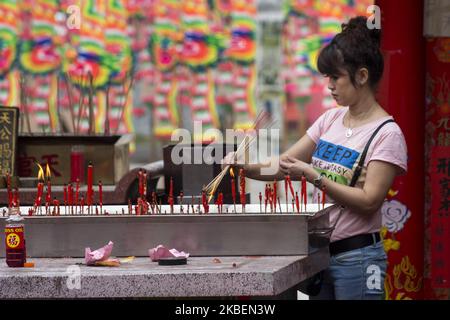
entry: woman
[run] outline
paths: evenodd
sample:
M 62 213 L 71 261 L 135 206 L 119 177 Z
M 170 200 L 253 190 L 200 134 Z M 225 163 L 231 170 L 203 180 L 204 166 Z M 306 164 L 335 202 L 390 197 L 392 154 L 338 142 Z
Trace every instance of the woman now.
M 362 153 L 369 139 L 381 124 L 392 118 L 376 101 L 375 94 L 377 86 L 382 76 L 384 63 L 380 48 L 381 31 L 367 28 L 367 17 L 357 17 L 342 25 L 342 30 L 321 52 L 318 58 L 318 70 L 329 79 L 328 88 L 339 105 L 346 106 L 332 109 L 324 113 L 307 131 L 306 135 L 279 157 L 279 169 L 275 175 L 261 175 L 260 169 L 270 164 L 255 164 L 239 165 L 235 163 L 233 154 L 228 154 L 223 163 L 244 167 L 247 177 L 266 181 L 281 180 L 288 173 L 292 179 L 300 180 L 303 174 L 309 182 L 326 191 L 328 198 L 344 207 L 335 206 L 330 212 L 330 224 L 335 227 L 331 235 L 329 268 L 324 272 L 322 289 L 316 299 L 384 299 L 384 282 L 386 267 L 386 258 L 379 232 L 381 227 L 381 207 L 396 175 L 405 173 L 407 168 L 407 153 L 405 140 L 401 130 L 393 121 L 382 126 L 371 141 L 361 173 L 354 186 L 349 185 Z

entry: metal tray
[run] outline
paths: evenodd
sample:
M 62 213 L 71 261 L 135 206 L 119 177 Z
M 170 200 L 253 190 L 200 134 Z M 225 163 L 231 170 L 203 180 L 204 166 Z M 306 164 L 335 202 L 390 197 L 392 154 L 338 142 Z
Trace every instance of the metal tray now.
M 240 212 L 242 207 L 237 205 L 237 213 L 220 214 L 215 212 L 215 206 L 211 206 L 211 212 L 206 214 L 121 215 L 122 210 L 127 213 L 128 206 L 104 206 L 102 211 L 108 211 L 110 215 L 76 215 L 66 216 L 63 209 L 61 216 L 34 216 L 25 218 L 25 233 L 27 256 L 32 257 L 83 257 L 85 248 L 89 247 L 93 250 L 107 244 L 110 240 L 114 242 L 113 256 L 148 256 L 148 250 L 161 244 L 170 249 L 175 248 L 189 253 L 193 256 L 279 255 L 307 255 L 329 244 L 329 222 L 328 207 L 317 212 L 312 212 L 318 205 L 309 205 L 305 213 L 259 213 L 259 205 L 247 205 L 245 214 Z M 5 218 L 0 218 L 0 225 L 2 232 L 0 247 L 0 256 L 5 257 L 4 232 Z M 27 215 L 28 207 L 22 207 L 21 211 L 23 215 Z M 224 205 L 229 211 L 233 211 L 233 205 Z M 164 211 L 168 212 L 168 206 L 162 206 Z M 174 212 L 179 212 L 179 206 L 175 206 Z

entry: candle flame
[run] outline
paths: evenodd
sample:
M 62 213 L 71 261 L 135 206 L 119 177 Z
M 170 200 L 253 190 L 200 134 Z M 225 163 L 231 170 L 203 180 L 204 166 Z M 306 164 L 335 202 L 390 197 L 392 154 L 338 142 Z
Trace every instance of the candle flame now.
M 233 179 L 235 177 L 234 174 L 233 168 L 230 168 L 229 173 L 230 171 L 230 175 Z
M 36 163 L 36 164 L 39 168 L 38 175 L 38 179 L 39 181 L 43 181 L 44 179 L 44 171 L 41 165 L 37 162 Z
M 51 172 L 48 162 L 46 165 L 45 175 L 47 179 L 48 177 L 48 179 L 51 178 Z
M 210 194 L 208 197 L 208 203 L 210 203 L 212 198 L 213 198 L 213 194 Z

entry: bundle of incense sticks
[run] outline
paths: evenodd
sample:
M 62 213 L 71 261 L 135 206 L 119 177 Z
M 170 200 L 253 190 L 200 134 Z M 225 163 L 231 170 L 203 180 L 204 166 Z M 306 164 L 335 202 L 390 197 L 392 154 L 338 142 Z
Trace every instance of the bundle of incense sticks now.
M 204 187 L 202 191 L 205 191 L 208 196 L 208 203 L 210 202 L 224 176 L 226 175 L 230 168 L 230 165 L 228 165 L 205 187 Z M 277 121 L 271 120 L 270 116 L 266 111 L 261 111 L 258 115 L 253 125 L 253 128 L 256 132 L 261 129 L 267 129 L 273 126 Z M 234 160 L 236 161 L 246 154 L 250 148 L 250 147 L 256 140 L 256 134 L 251 136 L 247 134 L 238 147 L 234 155 Z

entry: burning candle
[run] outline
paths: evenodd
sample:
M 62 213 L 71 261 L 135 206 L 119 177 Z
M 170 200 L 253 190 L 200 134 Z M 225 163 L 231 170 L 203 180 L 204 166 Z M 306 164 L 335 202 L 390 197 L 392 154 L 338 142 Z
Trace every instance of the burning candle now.
M 38 164 L 37 165 L 39 166 L 38 177 L 38 181 L 37 192 L 34 205 L 35 209 L 36 214 L 41 204 L 41 200 L 43 192 L 44 186 L 44 172 L 42 167 Z
M 232 168 L 230 168 L 229 173 L 230 171 L 231 180 L 231 184 L 232 198 L 234 206 L 234 211 L 236 214 L 236 196 L 235 183 L 234 172 Z

